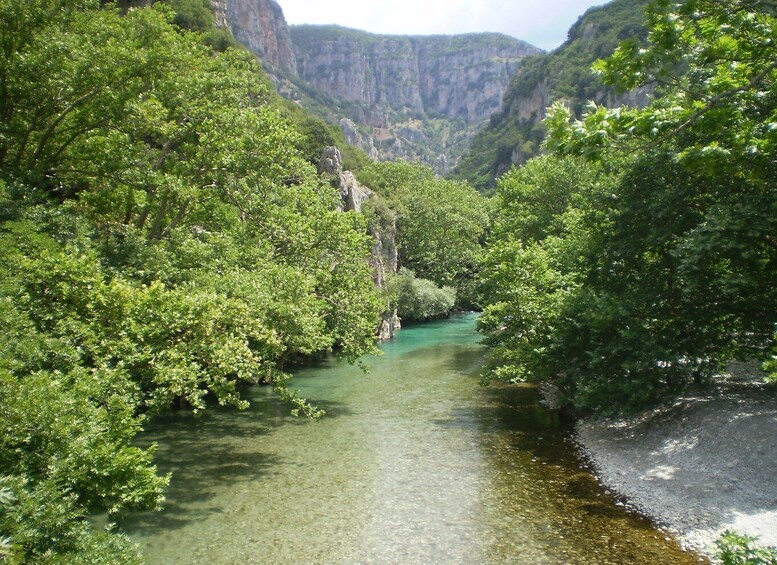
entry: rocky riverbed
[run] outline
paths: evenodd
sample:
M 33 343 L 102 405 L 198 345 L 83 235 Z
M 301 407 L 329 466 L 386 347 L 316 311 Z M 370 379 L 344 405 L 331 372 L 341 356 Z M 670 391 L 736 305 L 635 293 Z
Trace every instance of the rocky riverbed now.
M 677 535 L 686 547 L 713 554 L 715 539 L 726 529 L 760 538 L 758 544 L 777 546 L 777 386 L 764 384 L 755 366 L 737 365 L 717 380 L 713 388 L 680 399 L 673 404 L 635 418 L 619 420 L 583 420 L 577 424 L 577 438 L 583 450 L 591 460 L 602 483 L 623 495 L 629 503 Z

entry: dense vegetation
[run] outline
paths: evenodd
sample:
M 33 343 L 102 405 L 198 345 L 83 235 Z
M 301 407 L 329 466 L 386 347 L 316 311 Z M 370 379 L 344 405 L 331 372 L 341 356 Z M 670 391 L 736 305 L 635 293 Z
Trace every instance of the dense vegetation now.
M 608 413 L 641 409 L 709 378 L 730 358 L 755 358 L 774 363 L 777 314 L 777 185 L 777 128 L 775 8 L 772 2 L 691 0 L 683 3 L 655 0 L 648 9 L 648 44 L 630 39 L 598 67 L 606 84 L 626 90 L 649 84 L 658 91 L 654 102 L 644 109 L 614 109 L 590 105 L 581 121 L 573 121 L 571 110 L 557 103 L 547 117 L 550 153 L 501 178 L 496 197 L 496 219 L 481 281 L 486 310 L 480 324 L 492 347 L 490 376 L 508 380 L 542 380 L 557 384 L 567 401 L 578 409 Z
M 215 51 L 207 45 L 212 35 L 186 32 L 171 22 L 183 20 L 163 4 L 122 13 L 91 0 L 0 1 L 3 55 L 0 61 L 0 316 L 4 329 L 0 342 L 0 534 L 3 555 L 14 561 L 42 563 L 134 563 L 140 559 L 122 536 L 90 529 L 88 514 L 157 507 L 162 501 L 166 478 L 157 475 L 148 452 L 129 443 L 147 416 L 175 404 L 201 410 L 208 399 L 241 406 L 240 383 L 273 382 L 279 393 L 303 411 L 312 410 L 285 387 L 284 363 L 295 356 L 334 349 L 351 359 L 374 349 L 374 332 L 382 306 L 368 261 L 372 243 L 363 216 L 337 211 L 338 197 L 298 151 L 306 142 L 284 116 L 252 56 L 240 50 Z
M 621 41 L 627 38 L 644 39 L 644 10 L 647 0 L 615 0 L 605 5 L 588 10 L 570 30 L 567 41 L 553 52 L 526 58 L 504 96 L 501 112 L 494 113 L 487 125 L 478 132 L 455 171 L 454 178 L 466 179 L 480 190 L 493 190 L 497 178 L 507 171 L 514 163 L 521 163 L 539 154 L 545 132 L 541 121 L 547 104 L 562 99 L 578 117 L 588 100 L 615 103 L 615 90 L 604 83 L 590 68 L 594 61 L 610 55 Z
M 362 177 L 376 192 L 379 198 L 369 205 L 367 214 L 384 232 L 396 230 L 399 274 L 388 285 L 399 308 L 400 317 L 406 320 L 423 320 L 447 315 L 455 306 L 469 307 L 473 305 L 473 287 L 481 256 L 481 243 L 489 222 L 487 203 L 474 189 L 465 183 L 436 178 L 433 170 L 422 165 L 404 162 L 374 164 L 363 171 Z
M 131 444 L 146 418 L 172 407 L 201 411 L 211 403 L 244 407 L 241 386 L 270 382 L 294 412 L 320 414 L 288 388 L 285 367 L 299 357 L 333 350 L 350 361 L 375 350 L 375 331 L 388 304 L 417 319 L 446 315 L 454 305 L 455 288 L 472 281 L 479 241 L 487 219 L 478 194 L 464 185 L 436 180 L 429 170 L 398 164 L 396 170 L 415 171 L 392 179 L 359 151 L 345 147 L 341 132 L 274 94 L 256 59 L 216 28 L 205 0 L 125 1 L 116 5 L 96 0 L 0 0 L 0 321 L 4 328 L 0 343 L 0 561 L 39 563 L 137 563 L 142 559 L 125 537 L 113 531 L 94 531 L 88 517 L 105 513 L 110 520 L 125 511 L 160 507 L 168 478 L 156 474 L 152 454 Z M 342 211 L 341 194 L 315 170 L 324 146 L 341 145 L 346 165 L 382 184 L 368 214 Z M 398 229 L 403 269 L 385 289 L 375 287 L 372 254 L 377 228 Z
M 430 169 L 407 163 L 371 163 L 361 152 L 346 149 L 345 161 L 375 192 L 361 214 L 340 211 L 341 197 L 313 166 L 325 145 L 343 145 L 340 131 L 278 99 L 254 59 L 214 27 L 204 0 L 105 3 L 98 0 L 0 0 L 0 360 L 0 561 L 39 563 L 139 563 L 137 550 L 116 531 L 95 531 L 88 517 L 160 506 L 167 478 L 157 475 L 150 451 L 131 444 L 146 418 L 174 406 L 200 411 L 211 402 L 242 407 L 241 386 L 269 382 L 299 412 L 318 412 L 288 389 L 285 369 L 296 357 L 334 350 L 350 361 L 373 350 L 379 316 L 394 307 L 407 319 L 428 319 L 475 302 L 475 280 L 486 308 L 480 324 L 491 346 L 490 375 L 503 380 L 549 380 L 577 409 L 603 412 L 640 409 L 705 379 L 731 357 L 757 357 L 776 374 L 777 148 L 775 9 L 773 2 L 689 0 L 681 5 L 655 0 L 650 6 L 647 44 L 629 40 L 599 68 L 608 88 L 653 87 L 660 96 L 642 111 L 589 106 L 579 122 L 566 107 L 554 106 L 547 120 L 549 153 L 502 177 L 493 206 L 494 221 L 485 261 L 480 246 L 488 231 L 488 205 L 465 183 L 438 179 Z M 400 271 L 376 289 L 370 256 L 378 233 L 395 234 Z M 566 93 L 574 74 L 559 73 L 558 90 L 568 99 L 591 94 L 592 82 Z M 627 28 L 612 25 L 612 40 Z

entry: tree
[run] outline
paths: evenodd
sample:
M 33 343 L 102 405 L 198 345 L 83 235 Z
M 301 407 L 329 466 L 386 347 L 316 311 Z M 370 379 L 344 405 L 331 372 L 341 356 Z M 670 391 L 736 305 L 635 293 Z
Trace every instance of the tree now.
M 466 183 L 436 179 L 432 170 L 423 166 L 406 163 L 379 163 L 366 173 L 367 182 L 397 211 L 397 240 L 400 256 L 400 265 L 413 271 L 417 277 L 433 281 L 439 286 L 451 286 L 461 290 L 466 289 L 473 277 L 479 259 L 480 243 L 488 224 L 487 201 Z
M 569 214 L 532 201 L 532 191 L 519 191 L 521 206 L 515 212 L 528 215 L 518 223 L 545 238 L 541 243 L 511 240 L 503 233 L 492 254 L 494 274 L 502 264 L 518 259 L 526 270 L 518 289 L 538 289 L 541 280 L 547 287 L 538 294 L 509 296 L 512 283 L 489 276 L 485 282 L 497 284 L 508 307 L 484 319 L 509 366 L 518 366 L 520 377 L 531 374 L 558 384 L 578 408 L 605 411 L 634 410 L 654 404 L 715 373 L 726 360 L 735 357 L 766 358 L 774 342 L 777 252 L 772 234 L 777 232 L 777 188 L 775 184 L 775 138 L 770 125 L 777 117 L 773 85 L 775 77 L 774 8 L 771 2 L 693 0 L 681 3 L 654 0 L 648 10 L 648 45 L 627 40 L 612 57 L 597 65 L 607 83 L 626 89 L 653 84 L 658 95 L 645 109 L 622 108 L 610 110 L 592 105 L 580 121 L 571 121 L 571 112 L 557 104 L 548 113 L 548 147 L 558 155 L 579 154 L 602 172 L 615 171 L 614 183 L 597 197 L 596 206 L 583 205 L 583 218 L 601 218 L 556 237 L 559 221 L 566 222 Z M 523 311 L 538 302 L 544 331 L 527 333 L 538 328 Z M 543 252 L 553 244 L 575 251 L 570 255 Z
M 141 560 L 127 539 L 113 531 L 95 532 L 87 518 L 92 513 L 158 508 L 167 478 L 158 476 L 151 462 L 153 451 L 131 445 L 145 417 L 174 406 L 200 411 L 213 402 L 244 407 L 240 386 L 269 381 L 297 413 L 321 414 L 290 390 L 284 364 L 298 356 L 336 350 L 350 360 L 375 350 L 374 337 L 381 309 L 369 264 L 371 244 L 364 217 L 337 211 L 337 196 L 298 151 L 300 137 L 271 94 L 257 62 L 242 51 L 214 52 L 203 44 L 208 38 L 173 25 L 173 12 L 162 4 L 122 12 L 87 1 L 35 0 L 24 2 L 0 1 L 0 98 L 0 322 L 5 328 L 0 343 L 0 555 L 26 563 L 136 563 Z M 198 1 L 175 4 L 197 8 Z

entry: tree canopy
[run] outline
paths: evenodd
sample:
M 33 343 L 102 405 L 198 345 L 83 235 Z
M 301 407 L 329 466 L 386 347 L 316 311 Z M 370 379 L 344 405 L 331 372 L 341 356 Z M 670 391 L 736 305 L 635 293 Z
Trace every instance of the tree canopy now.
M 363 216 L 338 210 L 339 197 L 300 152 L 307 139 L 288 118 L 288 108 L 278 103 L 256 61 L 244 50 L 211 48 L 200 1 L 163 3 L 122 11 L 94 0 L 0 0 L 0 316 L 4 325 L 0 351 L 0 556 L 25 563 L 136 563 L 140 559 L 131 543 L 114 532 L 95 532 L 86 518 L 92 513 L 154 508 L 161 504 L 167 477 L 159 476 L 151 463 L 152 452 L 131 445 L 145 418 L 176 404 L 199 412 L 212 402 L 242 406 L 241 385 L 268 381 L 298 412 L 318 413 L 288 387 L 284 365 L 298 356 L 333 350 L 351 361 L 373 349 L 381 305 L 369 261 L 372 244 Z
M 489 304 L 482 324 L 493 346 L 493 376 L 511 379 L 539 379 L 557 383 L 575 407 L 608 412 L 638 409 L 655 403 L 713 375 L 729 358 L 768 358 L 774 345 L 777 261 L 777 188 L 775 184 L 775 57 L 775 7 L 772 2 L 691 0 L 681 3 L 657 0 L 649 4 L 647 45 L 628 40 L 609 58 L 595 65 L 607 83 L 623 90 L 651 84 L 657 91 L 653 102 L 643 109 L 590 106 L 581 120 L 572 120 L 571 112 L 559 103 L 551 108 L 546 121 L 550 155 L 503 179 L 498 190 L 498 218 L 481 285 Z

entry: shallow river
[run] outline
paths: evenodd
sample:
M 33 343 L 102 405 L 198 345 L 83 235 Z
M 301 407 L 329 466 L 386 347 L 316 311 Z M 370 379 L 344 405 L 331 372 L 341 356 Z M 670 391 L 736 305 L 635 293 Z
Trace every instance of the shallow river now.
M 164 512 L 133 515 L 120 524 L 141 546 L 150 564 L 272 564 L 276 563 L 483 564 L 678 564 L 699 562 L 647 522 L 627 512 L 614 498 L 600 488 L 584 467 L 557 415 L 538 406 L 536 391 L 529 386 L 478 386 L 478 375 L 483 353 L 471 315 L 402 330 L 397 338 L 383 346 L 384 356 L 368 359 L 370 373 L 331 361 L 297 372 L 293 384 L 328 415 L 318 422 L 289 416 L 289 409 L 262 387 L 248 391 L 252 406 L 247 412 L 213 408 L 198 418 L 183 413 L 157 419 L 144 435 L 143 441 L 157 441 L 159 470 L 174 473 Z

